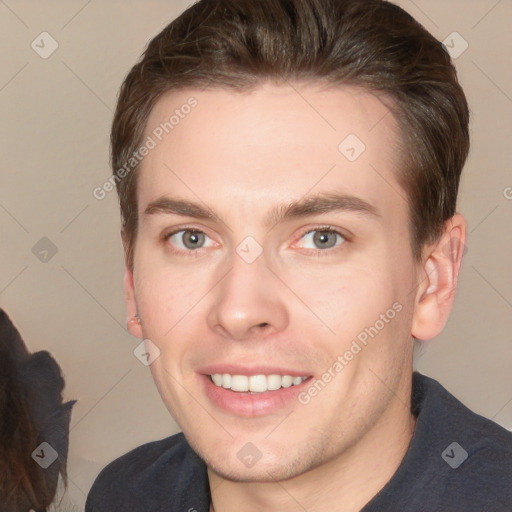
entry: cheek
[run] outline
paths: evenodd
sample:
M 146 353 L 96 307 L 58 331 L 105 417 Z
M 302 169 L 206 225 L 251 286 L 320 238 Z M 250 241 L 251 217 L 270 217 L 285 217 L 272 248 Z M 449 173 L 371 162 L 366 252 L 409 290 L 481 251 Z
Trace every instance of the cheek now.
M 346 268 L 340 268 L 336 271 L 330 272 L 322 271 L 324 275 L 319 279 L 314 280 L 315 286 L 301 286 L 299 290 L 300 297 L 304 299 L 304 303 L 322 319 L 327 326 L 337 333 L 347 333 L 357 328 L 362 329 L 369 321 L 373 322 L 392 305 L 396 297 L 393 283 L 385 269 L 377 268 L 373 270 L 354 265 Z
M 159 328 L 158 337 L 162 337 L 173 325 L 197 304 L 204 292 L 205 276 L 190 272 L 182 271 L 162 265 L 157 262 L 151 262 L 147 260 L 139 260 L 139 265 L 134 279 L 135 293 L 140 314 L 147 326 L 151 326 L 152 330 Z M 160 331 L 165 328 L 164 332 Z
M 205 271 L 191 272 L 148 263 L 144 265 L 139 263 L 138 273 L 135 277 L 135 291 L 140 315 L 143 320 L 143 336 L 153 342 L 160 349 L 160 356 L 150 367 L 157 386 L 161 383 L 165 389 L 167 381 L 173 381 L 168 374 L 185 376 L 181 373 L 187 370 L 182 366 L 187 353 L 200 350 L 199 343 L 204 337 L 205 322 L 204 299 L 211 285 Z M 166 393 L 164 388 L 160 393 Z
M 162 276 L 160 271 L 156 267 L 146 266 L 139 266 L 134 282 L 135 288 L 135 293 L 141 316 L 145 321 L 146 325 L 154 325 L 154 322 L 164 317 L 169 308 L 170 302 L 172 302 L 172 286 L 168 279 Z
M 372 354 L 384 356 L 384 352 L 395 350 L 397 345 L 403 342 L 407 328 L 408 315 L 401 286 L 394 275 L 393 269 L 385 265 L 378 266 L 369 264 L 355 266 L 324 275 L 321 280 L 316 280 L 315 287 L 301 286 L 298 295 L 319 320 L 309 315 L 314 321 L 308 321 L 315 330 L 312 339 L 316 339 L 319 346 L 323 344 L 325 350 L 333 356 L 344 352 L 350 348 L 355 339 L 368 355 Z M 298 322 L 304 324 L 306 317 L 300 316 Z M 325 335 L 320 335 L 319 326 Z

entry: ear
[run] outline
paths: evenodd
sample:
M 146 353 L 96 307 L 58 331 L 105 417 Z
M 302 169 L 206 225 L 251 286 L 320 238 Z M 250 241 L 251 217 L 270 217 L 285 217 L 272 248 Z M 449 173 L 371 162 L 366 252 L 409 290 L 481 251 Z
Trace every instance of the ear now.
M 466 223 L 464 217 L 456 213 L 452 218 L 446 221 L 444 231 L 438 242 L 428 248 L 425 254 L 418 277 L 420 283 L 416 292 L 415 303 L 411 333 L 413 337 L 422 340 L 432 339 L 441 333 L 446 323 L 455 299 L 459 271 L 465 250 L 466 230 Z
M 129 267 L 126 255 L 127 255 L 126 238 L 124 231 L 121 231 L 121 238 L 122 238 L 125 256 L 125 263 L 124 286 L 125 295 L 126 319 L 127 330 L 134 336 L 141 339 L 143 338 L 141 322 L 136 320 L 136 317 L 138 310 L 135 298 L 133 270 Z

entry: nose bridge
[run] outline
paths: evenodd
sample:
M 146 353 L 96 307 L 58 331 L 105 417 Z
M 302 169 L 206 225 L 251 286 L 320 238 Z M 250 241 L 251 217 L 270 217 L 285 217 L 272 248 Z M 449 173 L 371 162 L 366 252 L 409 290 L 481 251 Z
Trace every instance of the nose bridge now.
M 280 330 L 286 327 L 287 321 L 286 309 L 278 289 L 278 282 L 268 268 L 264 252 L 256 256 L 255 247 L 249 239 L 239 245 L 231 256 L 231 269 L 216 288 L 216 295 L 207 319 L 211 328 L 217 331 L 221 331 L 223 335 L 231 339 L 243 340 L 250 336 L 255 329 L 266 327 L 266 330 Z

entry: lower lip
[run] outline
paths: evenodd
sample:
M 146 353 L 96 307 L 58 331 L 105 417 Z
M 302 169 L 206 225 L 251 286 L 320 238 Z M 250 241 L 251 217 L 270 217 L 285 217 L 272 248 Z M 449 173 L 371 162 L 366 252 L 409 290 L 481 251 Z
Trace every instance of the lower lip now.
M 204 385 L 205 392 L 208 397 L 215 405 L 224 410 L 237 415 L 248 417 L 254 417 L 263 416 L 279 410 L 288 406 L 294 402 L 298 401 L 298 395 L 303 389 L 309 385 L 310 377 L 298 385 L 293 385 L 287 388 L 281 388 L 277 390 L 251 394 L 247 392 L 235 392 L 216 385 L 211 381 L 209 375 L 201 375 Z

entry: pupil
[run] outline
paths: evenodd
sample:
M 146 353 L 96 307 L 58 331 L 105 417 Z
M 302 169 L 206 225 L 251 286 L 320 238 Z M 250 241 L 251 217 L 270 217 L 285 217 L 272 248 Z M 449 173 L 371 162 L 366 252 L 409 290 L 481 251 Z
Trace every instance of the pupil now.
M 198 241 L 199 242 L 200 242 L 202 234 L 200 233 L 190 232 L 187 241 L 187 237 L 185 234 L 185 246 L 192 249 L 197 248 Z
M 335 238 L 334 236 L 330 244 L 328 239 L 330 235 L 333 235 L 329 232 L 318 232 L 316 236 L 315 237 L 315 242 L 319 244 L 324 246 L 333 247 L 335 243 Z

